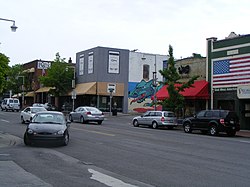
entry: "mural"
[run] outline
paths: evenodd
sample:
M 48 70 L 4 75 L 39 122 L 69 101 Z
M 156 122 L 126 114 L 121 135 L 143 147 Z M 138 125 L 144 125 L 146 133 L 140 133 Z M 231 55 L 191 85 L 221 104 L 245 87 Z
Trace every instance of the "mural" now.
M 153 85 L 153 79 L 151 79 L 151 80 L 147 82 L 144 80 L 138 83 L 130 83 L 129 90 L 129 96 L 128 94 L 129 100 L 129 108 L 130 112 L 131 110 L 139 112 L 143 112 L 148 110 L 152 110 L 153 109 L 152 105 L 152 101 L 151 98 L 154 94 L 154 89 L 155 89 Z M 156 88 L 156 92 L 160 89 L 163 85 L 158 85 Z

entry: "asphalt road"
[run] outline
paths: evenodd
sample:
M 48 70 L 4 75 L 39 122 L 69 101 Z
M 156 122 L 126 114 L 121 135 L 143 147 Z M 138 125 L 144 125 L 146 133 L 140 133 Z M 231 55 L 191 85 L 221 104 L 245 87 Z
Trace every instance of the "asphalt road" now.
M 110 186 L 119 187 L 150 186 L 166 187 L 167 186 L 249 186 L 250 180 L 250 139 L 241 137 L 228 137 L 223 135 L 216 137 L 205 135 L 198 133 L 190 134 L 186 134 L 181 130 L 153 129 L 146 127 L 132 127 L 131 122 L 132 116 L 107 117 L 102 125 L 90 124 L 71 123 L 70 132 L 70 141 L 69 145 L 65 147 L 51 146 L 39 146 L 25 147 L 22 141 L 22 138 L 26 125 L 20 123 L 20 113 L 6 112 L 0 111 L 0 133 L 13 141 L 3 147 L 3 143 L 6 138 L 0 138 L 2 145 L 0 148 L 0 186 L 19 186 L 17 184 L 26 184 L 26 186 L 91 186 L 96 187 Z

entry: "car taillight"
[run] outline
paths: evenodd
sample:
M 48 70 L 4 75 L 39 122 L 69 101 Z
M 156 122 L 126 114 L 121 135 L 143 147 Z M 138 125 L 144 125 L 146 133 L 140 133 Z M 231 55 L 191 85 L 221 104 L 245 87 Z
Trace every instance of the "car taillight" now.
M 220 119 L 220 122 L 223 126 L 225 122 L 224 123 L 224 119 Z
M 166 120 L 165 119 L 164 117 L 161 117 L 161 120 L 162 122 Z
M 88 112 L 85 114 L 90 115 L 91 115 L 91 112 Z

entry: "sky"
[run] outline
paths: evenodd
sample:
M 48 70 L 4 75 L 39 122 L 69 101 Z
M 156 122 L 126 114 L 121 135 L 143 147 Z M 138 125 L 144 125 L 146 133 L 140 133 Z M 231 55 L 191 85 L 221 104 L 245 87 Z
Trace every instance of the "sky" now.
M 219 40 L 225 39 L 232 32 L 242 35 L 246 34 L 250 34 L 250 26 L 249 22 L 250 14 L 250 0 L 141 0 L 7 0 L 0 0 L 0 18 L 15 20 L 15 23 L 18 28 L 16 32 L 11 32 L 10 26 L 12 22 L 4 21 L 0 20 L 0 52 L 9 57 L 10 61 L 9 65 L 22 64 L 38 59 L 47 60 L 54 60 L 57 52 L 68 61 L 70 56 L 75 63 L 76 53 L 82 51 L 99 46 L 133 50 L 138 48 L 138 52 L 167 55 L 169 46 L 172 45 L 174 57 L 178 59 L 192 56 L 194 52 L 206 57 L 206 38 L 215 37 Z

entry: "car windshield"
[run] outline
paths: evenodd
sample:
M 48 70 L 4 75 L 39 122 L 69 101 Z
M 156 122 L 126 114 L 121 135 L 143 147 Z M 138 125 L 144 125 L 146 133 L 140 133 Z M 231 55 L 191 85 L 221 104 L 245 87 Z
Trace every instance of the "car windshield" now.
M 65 121 L 63 116 L 59 114 L 43 113 L 45 114 L 39 114 L 35 115 L 32 121 L 34 123 L 46 123 L 59 124 L 63 124 L 64 122 Z
M 46 111 L 46 109 L 42 107 L 39 107 L 35 108 L 31 108 L 31 113 L 36 113 L 40 111 Z

